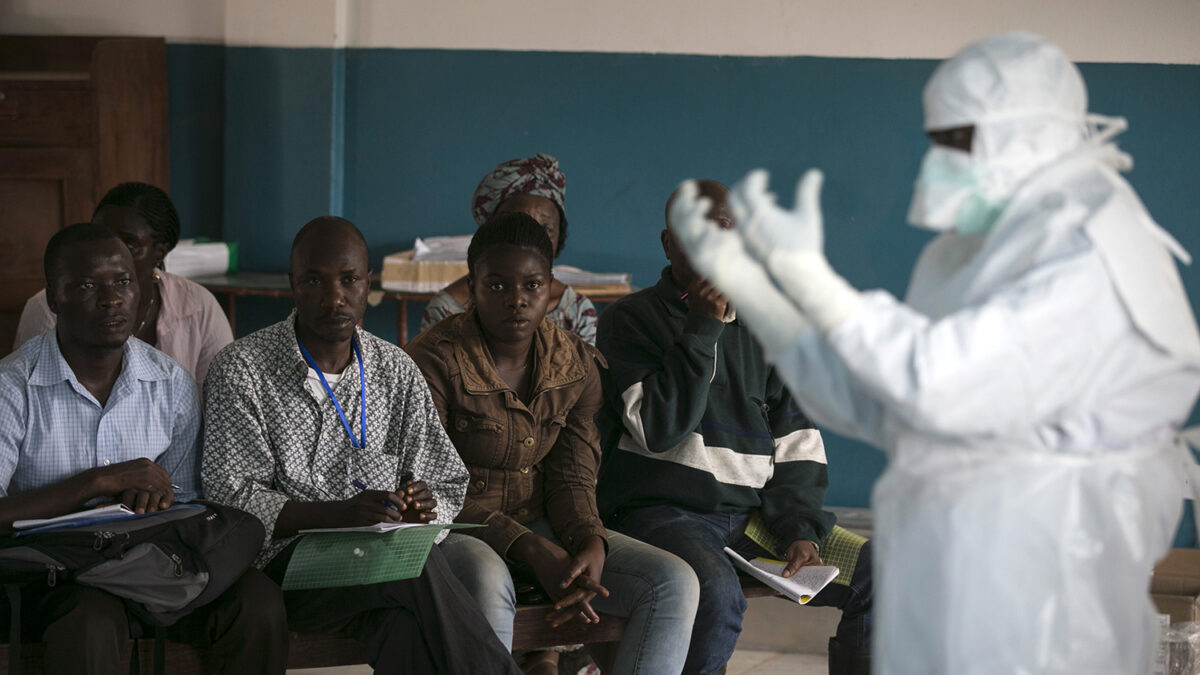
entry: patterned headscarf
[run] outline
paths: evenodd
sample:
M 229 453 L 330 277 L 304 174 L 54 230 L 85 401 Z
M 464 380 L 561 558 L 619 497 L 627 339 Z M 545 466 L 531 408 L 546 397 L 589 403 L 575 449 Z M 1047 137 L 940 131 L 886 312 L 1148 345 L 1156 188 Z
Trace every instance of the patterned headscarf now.
M 500 164 L 482 179 L 472 197 L 472 214 L 478 225 L 482 226 L 502 202 L 514 195 L 529 194 L 550 199 L 559 207 L 560 214 L 565 216 L 565 176 L 559 169 L 557 158 L 539 152 L 534 157 L 514 159 Z M 565 230 L 565 217 L 561 227 Z

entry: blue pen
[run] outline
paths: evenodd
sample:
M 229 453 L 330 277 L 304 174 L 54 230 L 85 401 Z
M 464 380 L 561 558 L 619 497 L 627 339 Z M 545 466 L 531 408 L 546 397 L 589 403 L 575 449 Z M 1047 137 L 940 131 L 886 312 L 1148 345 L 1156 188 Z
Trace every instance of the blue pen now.
M 356 478 L 351 480 L 351 485 L 361 491 L 365 491 L 368 489 L 365 483 Z M 396 506 L 389 500 L 384 499 L 383 503 L 386 507 L 394 510 L 398 510 Z

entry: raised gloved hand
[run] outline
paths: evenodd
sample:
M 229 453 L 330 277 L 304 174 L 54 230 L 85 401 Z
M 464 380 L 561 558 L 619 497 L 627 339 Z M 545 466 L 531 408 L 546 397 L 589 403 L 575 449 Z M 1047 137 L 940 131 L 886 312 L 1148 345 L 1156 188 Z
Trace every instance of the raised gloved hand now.
M 681 187 L 671 207 L 669 224 L 676 241 L 686 252 L 689 263 L 728 299 L 736 311 L 739 319 L 745 323 L 762 345 L 769 358 L 792 346 L 805 328 L 806 322 L 799 310 L 775 287 L 762 264 L 745 249 L 740 235 L 735 230 L 723 230 L 707 218 L 711 200 L 700 196 L 694 183 L 688 180 Z
M 819 200 L 823 176 L 821 171 L 813 169 L 806 172 L 797 185 L 795 208 L 789 212 L 776 204 L 775 196 L 767 190 L 769 175 L 767 171 L 759 169 L 751 172 L 731 189 L 729 204 L 737 228 L 742 234 L 746 246 L 755 257 L 765 263 L 772 252 L 780 251 L 797 252 L 806 251 L 823 253 L 823 221 Z
M 724 293 L 733 300 L 734 294 L 714 273 L 719 266 L 726 275 L 742 272 L 734 267 L 748 267 L 746 257 L 757 263 L 755 269 L 765 268 L 773 290 L 779 290 L 824 334 L 844 320 L 860 303 L 860 294 L 832 270 L 823 253 L 823 223 L 819 203 L 822 174 L 814 169 L 807 172 L 798 184 L 796 208 L 789 212 L 779 207 L 767 189 L 767 171 L 755 170 L 736 186 L 729 200 L 737 234 L 720 230 L 704 218 L 708 201 L 692 199 L 691 211 L 680 213 L 680 224 L 676 224 L 674 208 L 671 224 L 691 260 L 703 259 L 714 271 L 696 265 Z M 758 292 L 767 293 L 765 283 L 755 280 L 756 288 L 741 291 L 752 299 Z M 678 234 L 685 221 L 689 230 L 685 237 Z M 740 312 L 741 302 L 734 300 Z

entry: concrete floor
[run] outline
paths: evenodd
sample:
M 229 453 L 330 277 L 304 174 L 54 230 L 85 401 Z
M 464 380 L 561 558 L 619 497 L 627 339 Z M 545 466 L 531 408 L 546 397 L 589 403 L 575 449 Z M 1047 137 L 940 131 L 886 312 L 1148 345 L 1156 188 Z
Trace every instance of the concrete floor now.
M 803 606 L 777 598 L 756 598 L 750 600 L 743 624 L 743 632 L 736 651 L 727 668 L 727 675 L 827 675 L 826 651 L 828 639 L 833 633 L 841 612 L 835 609 Z M 288 670 L 292 675 L 370 675 L 371 669 L 366 666 L 318 669 Z
M 825 654 L 784 653 L 765 651 L 738 649 L 727 666 L 727 675 L 828 675 L 827 666 Z M 319 675 L 370 675 L 372 671 L 366 666 L 318 669 L 288 670 L 288 674 Z

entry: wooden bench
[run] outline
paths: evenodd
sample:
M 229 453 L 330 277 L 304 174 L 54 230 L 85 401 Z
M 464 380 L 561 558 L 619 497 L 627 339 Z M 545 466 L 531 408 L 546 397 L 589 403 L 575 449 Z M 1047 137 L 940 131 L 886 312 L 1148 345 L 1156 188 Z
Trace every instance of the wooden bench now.
M 518 606 L 514 624 L 514 650 L 521 651 L 575 644 L 592 644 L 619 641 L 627 624 L 624 618 L 602 614 L 599 624 L 584 624 L 576 620 L 554 629 L 544 620 L 552 610 L 551 604 Z M 362 645 L 353 639 L 338 636 L 291 633 L 288 669 L 315 668 L 364 664 Z M 172 675 L 204 675 L 218 672 L 219 666 L 207 651 L 180 643 L 169 643 L 166 650 L 166 672 Z M 38 643 L 22 644 L 22 674 L 42 673 L 45 645 Z M 153 640 L 139 640 L 138 645 L 141 673 L 151 673 L 153 665 Z M 742 589 L 747 598 L 773 595 L 773 590 L 748 577 L 742 577 Z M 0 644 L 0 675 L 8 675 L 8 644 Z M 128 656 L 122 660 L 121 672 L 129 672 Z

